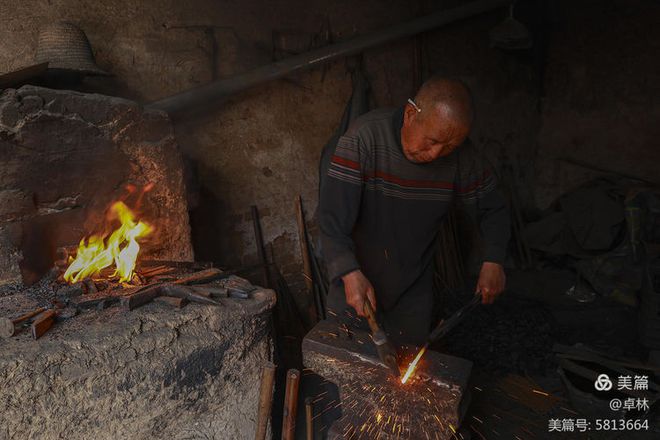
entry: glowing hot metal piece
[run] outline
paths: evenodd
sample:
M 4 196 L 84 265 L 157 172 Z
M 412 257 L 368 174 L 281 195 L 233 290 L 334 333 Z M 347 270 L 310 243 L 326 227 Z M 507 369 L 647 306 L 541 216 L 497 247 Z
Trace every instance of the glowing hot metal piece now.
M 425 352 L 428 345 L 424 345 L 420 351 L 418 353 L 415 358 L 410 364 L 406 372 L 402 378 L 401 381 L 402 384 L 405 384 L 415 370 L 417 365 L 417 364 Z

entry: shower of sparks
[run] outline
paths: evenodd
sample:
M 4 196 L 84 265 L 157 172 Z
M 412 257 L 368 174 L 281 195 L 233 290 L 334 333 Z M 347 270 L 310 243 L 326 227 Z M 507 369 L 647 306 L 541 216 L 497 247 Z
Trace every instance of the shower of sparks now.
M 453 405 L 452 401 L 457 398 L 452 391 L 447 391 L 430 386 L 429 379 L 424 376 L 418 376 L 416 381 L 409 381 L 405 387 L 401 386 L 400 379 L 390 375 L 382 376 L 382 367 L 366 368 L 360 375 L 343 377 L 346 381 L 341 388 L 341 403 L 329 397 L 327 391 L 320 391 L 315 400 L 323 401 L 318 405 L 319 411 L 313 416 L 322 418 L 322 414 L 341 408 L 342 414 L 336 421 L 341 437 L 350 440 L 386 439 L 415 440 L 438 440 L 450 438 L 460 440 L 455 428 L 454 419 L 446 419 L 447 409 Z M 327 361 L 340 366 L 341 371 L 350 371 L 350 364 L 335 360 Z M 384 383 L 365 381 L 365 377 L 384 377 Z M 373 397 L 364 400 L 365 394 Z M 409 412 L 413 412 L 415 421 Z
M 411 362 L 406 372 L 402 378 L 401 381 L 402 384 L 405 384 L 415 370 L 417 365 L 417 364 L 425 352 L 427 347 L 427 345 L 425 345 L 418 353 L 414 360 Z

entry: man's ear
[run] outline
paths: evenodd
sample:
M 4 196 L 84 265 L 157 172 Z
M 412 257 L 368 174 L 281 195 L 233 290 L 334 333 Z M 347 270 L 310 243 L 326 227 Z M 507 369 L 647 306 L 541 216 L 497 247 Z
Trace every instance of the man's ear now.
M 410 125 L 417 114 L 416 110 L 411 104 L 407 103 L 404 107 L 404 111 L 403 120 L 404 126 L 408 126 Z

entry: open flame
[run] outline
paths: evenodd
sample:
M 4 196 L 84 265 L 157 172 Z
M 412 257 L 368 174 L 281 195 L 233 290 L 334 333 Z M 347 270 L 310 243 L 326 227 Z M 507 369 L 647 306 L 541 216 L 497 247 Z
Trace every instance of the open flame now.
M 410 364 L 406 372 L 402 378 L 401 381 L 402 384 L 405 384 L 415 370 L 419 361 L 425 352 L 428 345 L 424 345 Z
M 148 235 L 153 231 L 153 227 L 144 222 L 135 220 L 135 214 L 128 208 L 124 202 L 118 201 L 113 204 L 110 209 L 110 220 L 119 220 L 120 226 L 110 234 L 100 235 L 93 235 L 87 239 L 83 238 L 78 247 L 76 258 L 71 262 L 64 275 L 64 279 L 70 283 L 75 283 L 96 274 L 114 263 L 115 267 L 113 277 L 118 276 L 120 282 L 129 282 L 133 277 L 135 266 L 140 247 L 137 240 Z

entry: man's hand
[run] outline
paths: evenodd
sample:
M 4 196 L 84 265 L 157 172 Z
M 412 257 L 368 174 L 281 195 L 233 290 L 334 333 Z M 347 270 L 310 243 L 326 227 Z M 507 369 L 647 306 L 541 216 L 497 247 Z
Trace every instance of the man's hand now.
M 506 277 L 502 265 L 491 262 L 484 262 L 482 265 L 477 283 L 476 292 L 481 292 L 483 304 L 492 304 L 498 295 L 504 290 Z
M 365 301 L 369 300 L 375 312 L 376 306 L 375 293 L 373 287 L 369 281 L 360 270 L 356 270 L 343 276 L 342 278 L 344 285 L 346 300 L 347 304 L 354 308 L 358 315 L 364 317 L 364 307 Z

